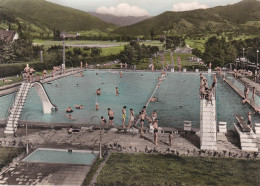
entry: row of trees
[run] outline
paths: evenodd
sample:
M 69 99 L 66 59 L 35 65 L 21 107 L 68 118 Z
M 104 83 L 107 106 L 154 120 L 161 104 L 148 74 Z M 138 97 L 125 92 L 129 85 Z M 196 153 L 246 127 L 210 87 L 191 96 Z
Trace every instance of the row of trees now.
M 124 46 L 124 50 L 119 54 L 119 57 L 120 61 L 124 62 L 130 65 L 135 64 L 137 64 L 141 59 L 145 58 L 152 57 L 153 54 L 159 51 L 159 47 L 155 46 L 147 46 L 143 44 L 141 46 L 138 41 L 130 41 L 130 43 Z
M 244 56 L 252 62 L 256 62 L 257 55 L 256 51 L 260 45 L 260 38 L 249 39 L 243 40 L 236 40 L 228 41 L 223 37 L 219 38 L 214 36 L 208 39 L 204 46 L 205 50 L 204 52 L 203 52 L 196 48 L 192 50 L 192 54 L 201 58 L 207 64 L 212 63 L 212 67 L 215 68 L 216 66 L 220 66 L 222 67 L 229 63 L 234 63 L 235 59 L 238 57 L 242 57 L 243 55 L 243 47 L 244 49 Z
M 23 39 L 18 39 L 11 43 L 6 43 L 2 41 L 0 41 L 0 64 L 5 64 L 23 61 L 31 61 L 36 59 L 39 58 L 39 54 L 43 47 L 37 46 L 33 46 L 31 42 Z

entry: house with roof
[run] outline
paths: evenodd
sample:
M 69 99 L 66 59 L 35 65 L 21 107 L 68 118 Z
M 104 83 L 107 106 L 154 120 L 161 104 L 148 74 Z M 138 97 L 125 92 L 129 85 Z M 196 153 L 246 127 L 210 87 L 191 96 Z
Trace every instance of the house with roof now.
M 18 33 L 17 35 L 16 31 L 12 30 L 5 29 L 7 30 L 0 30 L 0 40 L 6 42 L 6 43 L 10 43 L 19 38 Z

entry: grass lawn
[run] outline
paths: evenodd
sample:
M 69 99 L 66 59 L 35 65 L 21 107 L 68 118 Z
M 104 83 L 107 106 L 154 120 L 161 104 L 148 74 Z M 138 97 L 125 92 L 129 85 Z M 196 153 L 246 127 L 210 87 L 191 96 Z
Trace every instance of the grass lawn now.
M 120 45 L 122 46 L 116 46 L 112 47 L 102 48 L 102 52 L 101 55 L 103 56 L 107 56 L 113 54 L 118 54 L 122 51 L 124 50 L 124 45 Z
M 3 82 L 1 77 L 0 86 L 7 85 L 18 82 L 22 80 L 22 78 L 20 75 L 19 77 L 15 76 L 10 76 L 12 77 L 7 77 L 6 80 L 8 81 Z
M 25 150 L 22 148 L 14 148 L 4 147 L 0 147 L 0 170 L 5 166 L 11 162 L 13 158 L 17 157 L 20 154 Z
M 171 155 L 149 154 L 112 154 L 98 177 L 98 184 L 103 185 L 121 185 L 119 184 L 128 185 L 260 185 L 260 161 L 250 160 L 241 160 L 225 158 L 210 158 L 177 156 Z

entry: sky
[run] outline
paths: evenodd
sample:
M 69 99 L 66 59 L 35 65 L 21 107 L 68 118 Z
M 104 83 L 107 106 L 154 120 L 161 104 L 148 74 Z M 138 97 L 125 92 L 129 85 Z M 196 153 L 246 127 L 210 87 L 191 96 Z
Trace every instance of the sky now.
M 196 9 L 203 8 L 209 8 L 217 6 L 221 6 L 236 3 L 242 0 L 47 0 L 47 1 L 62 5 L 89 12 L 107 13 L 119 16 L 142 16 L 147 15 L 154 16 L 162 13 L 166 11 L 183 11 Z

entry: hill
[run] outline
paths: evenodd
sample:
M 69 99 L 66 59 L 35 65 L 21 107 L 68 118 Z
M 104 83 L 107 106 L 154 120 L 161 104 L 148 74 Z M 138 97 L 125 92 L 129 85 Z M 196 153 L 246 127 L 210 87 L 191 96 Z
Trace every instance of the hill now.
M 149 18 L 151 18 L 151 16 L 142 16 L 138 17 L 132 16 L 121 17 L 110 14 L 104 14 L 93 12 L 89 12 L 89 14 L 98 18 L 104 21 L 105 22 L 113 24 L 120 26 L 125 26 L 137 23 L 141 21 L 145 20 Z
M 0 9 L 0 27 L 5 27 L 9 24 L 18 24 L 16 23 L 24 24 L 28 27 L 30 27 L 35 31 L 44 31 L 53 30 L 54 27 L 60 31 L 73 32 L 86 31 L 95 30 L 98 32 L 106 33 L 117 27 L 115 25 L 109 24 L 83 11 L 77 10 L 72 8 L 66 7 L 59 5 L 43 0 L 8 0 Z
M 247 32 L 257 34 L 260 23 L 260 2 L 255 0 L 244 0 L 240 2 L 232 5 L 215 7 L 216 8 L 203 9 L 190 11 L 178 12 L 165 12 L 159 15 L 154 17 L 129 26 L 121 27 L 113 31 L 113 33 L 117 34 L 133 36 L 149 36 L 152 29 L 156 35 L 165 34 L 186 35 L 205 34 L 221 32 L 232 32 L 243 33 Z

